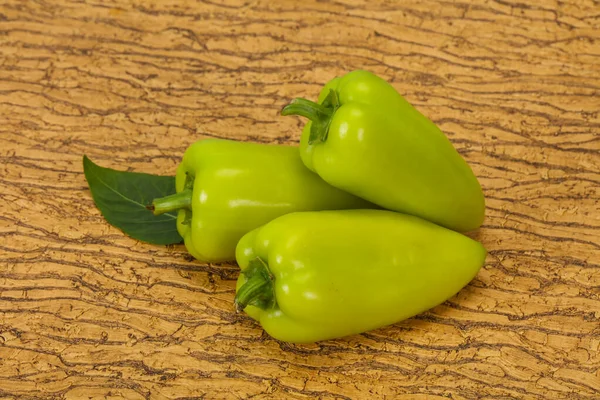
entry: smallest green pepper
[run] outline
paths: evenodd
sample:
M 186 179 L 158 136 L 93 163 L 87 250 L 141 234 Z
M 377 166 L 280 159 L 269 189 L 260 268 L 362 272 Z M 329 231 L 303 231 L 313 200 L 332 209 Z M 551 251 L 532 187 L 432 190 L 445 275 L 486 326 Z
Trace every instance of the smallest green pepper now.
M 371 208 L 375 206 L 361 199 L 329 185 L 315 174 L 304 167 L 297 147 L 215 139 L 205 139 L 192 144 L 186 151 L 178 168 L 176 178 L 176 194 L 155 200 L 148 208 L 157 214 L 178 210 L 177 228 L 189 253 L 197 259 L 208 262 L 216 262 L 234 260 L 236 245 L 243 235 L 277 217 L 290 212 L 328 209 Z
M 455 294 L 475 276 L 485 260 L 486 252 L 481 244 L 465 236 L 416 217 L 382 210 L 346 210 L 292 213 L 278 218 L 244 236 L 237 246 L 236 257 L 242 272 L 238 280 L 235 300 L 238 310 L 243 310 L 260 323 L 266 332 L 274 338 L 288 342 L 306 343 L 356 334 L 391 324 L 420 313 L 441 303 Z

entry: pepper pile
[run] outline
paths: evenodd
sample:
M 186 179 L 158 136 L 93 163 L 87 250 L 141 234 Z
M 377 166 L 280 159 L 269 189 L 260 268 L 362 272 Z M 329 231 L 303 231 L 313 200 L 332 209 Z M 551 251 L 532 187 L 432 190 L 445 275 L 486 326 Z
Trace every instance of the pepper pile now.
M 279 340 L 298 343 L 312 342 L 360 333 L 394 323 L 422 312 L 447 300 L 472 280 L 485 261 L 486 252 L 481 244 L 459 233 L 477 229 L 483 221 L 485 208 L 482 190 L 471 169 L 436 125 L 415 109 L 386 81 L 369 72 L 358 70 L 334 79 L 322 89 L 317 103 L 299 97 L 282 109 L 282 115 L 298 115 L 308 118 L 298 147 L 259 144 L 212 139 L 197 142 L 188 148 L 177 171 L 175 194 L 154 200 L 150 208 L 157 215 L 177 210 L 177 229 L 191 255 L 200 260 L 214 262 L 236 259 L 241 269 L 236 289 L 235 306 L 259 322 L 267 333 Z

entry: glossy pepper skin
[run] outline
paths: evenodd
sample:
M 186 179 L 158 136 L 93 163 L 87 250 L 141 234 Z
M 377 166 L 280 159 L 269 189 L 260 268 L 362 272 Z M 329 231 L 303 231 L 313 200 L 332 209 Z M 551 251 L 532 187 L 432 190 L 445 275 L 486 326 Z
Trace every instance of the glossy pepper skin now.
M 483 222 L 485 205 L 482 190 L 471 169 L 436 125 L 414 108 L 386 81 L 367 71 L 357 70 L 332 80 L 322 90 L 317 103 L 304 99 L 296 99 L 282 110 L 282 115 L 301 115 L 309 118 L 301 137 L 300 150 L 303 163 L 330 184 L 387 209 L 418 216 L 456 231 L 468 231 L 478 228 Z
M 391 324 L 420 313 L 441 303 L 455 294 L 473 278 L 484 263 L 486 252 L 481 244 L 465 236 L 416 217 L 382 210 L 346 210 L 296 213 L 285 215 L 245 235 L 237 245 L 236 256 L 241 271 L 236 290 L 236 305 L 260 323 L 268 334 L 281 341 L 300 343 L 312 342 L 360 333 Z
M 189 253 L 197 259 L 210 262 L 234 260 L 236 244 L 243 235 L 279 216 L 296 211 L 375 207 L 367 202 L 333 187 L 326 183 L 302 164 L 297 147 L 261 144 L 215 139 L 206 139 L 192 144 L 186 151 L 176 173 L 176 194 L 162 199 L 155 199 L 151 208 L 158 214 L 178 209 L 177 228 Z

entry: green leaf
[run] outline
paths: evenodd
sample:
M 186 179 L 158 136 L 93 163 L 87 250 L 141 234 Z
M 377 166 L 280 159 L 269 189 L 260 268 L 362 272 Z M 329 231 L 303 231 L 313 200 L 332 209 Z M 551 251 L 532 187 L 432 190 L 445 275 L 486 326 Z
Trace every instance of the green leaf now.
M 125 172 L 101 167 L 92 162 L 85 154 L 83 160 L 84 173 L 96 205 L 108 222 L 133 238 L 144 242 L 162 245 L 180 243 L 182 239 L 177 230 L 176 220 L 177 212 L 171 212 L 156 216 L 145 207 L 154 199 L 170 195 L 175 193 L 175 178 L 170 176 L 159 176 L 142 173 Z

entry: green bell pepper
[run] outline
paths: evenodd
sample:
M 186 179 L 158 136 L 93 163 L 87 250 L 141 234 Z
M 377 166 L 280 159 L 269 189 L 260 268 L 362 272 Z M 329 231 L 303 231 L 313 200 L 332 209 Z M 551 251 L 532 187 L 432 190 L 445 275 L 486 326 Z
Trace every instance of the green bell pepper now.
M 300 146 L 302 160 L 309 169 L 317 173 L 330 184 L 387 209 L 415 215 L 457 231 L 467 231 L 478 228 L 482 224 L 485 207 L 482 190 L 471 169 L 436 125 L 414 108 L 386 81 L 367 71 L 357 70 L 332 80 L 322 90 L 317 103 L 304 99 L 295 99 L 282 110 L 282 115 L 300 115 L 310 119 L 303 130 Z
M 391 324 L 420 313 L 441 303 L 455 294 L 475 276 L 485 260 L 486 251 L 481 244 L 465 236 L 416 217 L 382 210 L 347 210 L 294 213 L 282 216 L 247 234 L 240 240 L 236 250 L 236 258 L 242 271 L 237 282 L 235 302 L 238 310 L 242 310 L 259 322 L 268 334 L 281 341 L 302 343 L 319 341 L 363 332 Z
M 376 207 L 363 200 L 329 185 L 303 165 L 297 147 L 261 144 L 214 139 L 207 139 L 192 144 L 186 151 L 176 173 L 176 194 L 155 200 L 150 208 L 156 215 L 178 209 L 177 228 L 189 253 L 197 259 L 210 262 L 234 260 L 236 244 L 243 235 L 279 216 L 296 211 Z

